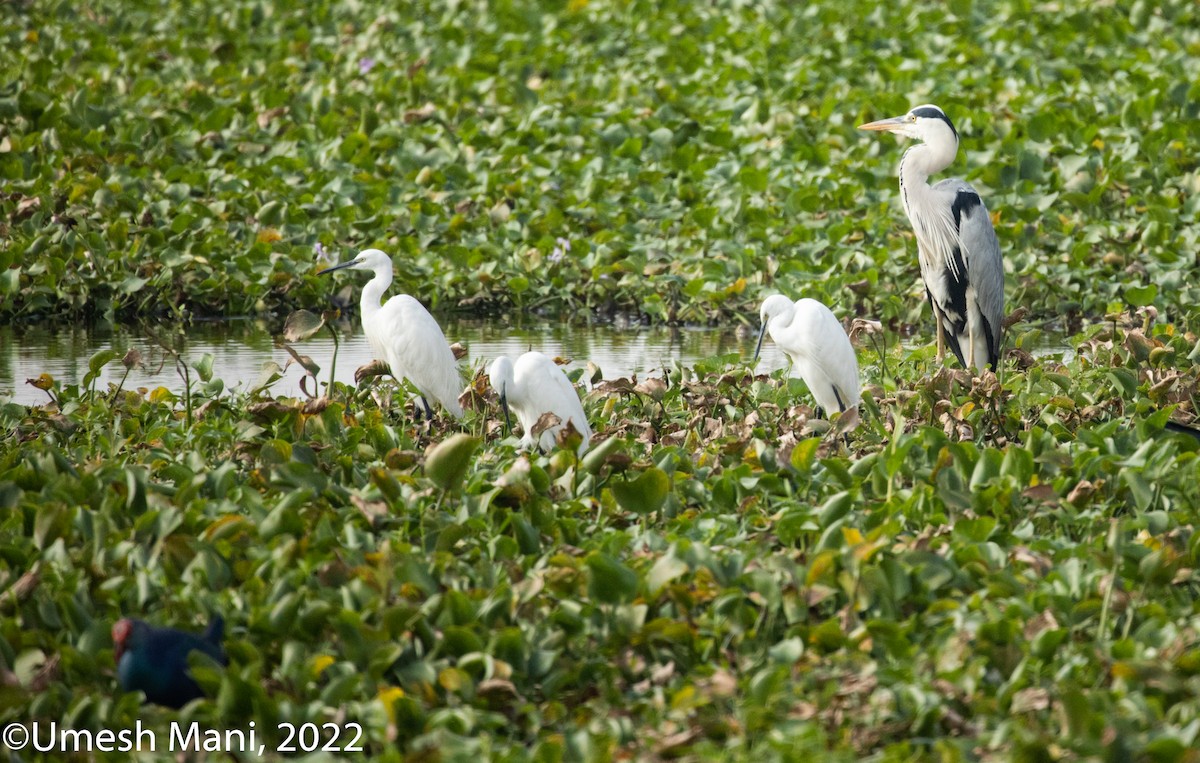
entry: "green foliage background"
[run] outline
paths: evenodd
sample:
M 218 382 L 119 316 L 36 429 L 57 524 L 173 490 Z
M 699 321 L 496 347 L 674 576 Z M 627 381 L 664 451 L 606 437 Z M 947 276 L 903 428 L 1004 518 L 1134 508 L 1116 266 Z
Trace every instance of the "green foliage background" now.
M 1200 735 L 1200 462 L 1195 439 L 1163 430 L 1169 419 L 1195 418 L 1200 30 L 1195 3 L 408 3 L 188 3 L 169 1 L 0 4 L 0 290 L 5 320 L 245 313 L 322 305 L 330 288 L 311 274 L 368 243 L 395 253 L 402 287 L 443 308 L 640 311 L 655 321 L 747 320 L 767 289 L 822 298 L 841 315 L 882 319 L 888 332 L 928 320 L 893 175 L 901 149 L 854 126 L 932 100 L 947 108 L 965 139 L 955 171 L 981 188 L 1006 252 L 1009 303 L 1041 319 L 1108 317 L 1071 333 L 1066 359 L 1030 357 L 1041 330 L 1018 323 L 1000 376 L 976 380 L 934 366 L 931 349 L 863 340 L 864 419 L 845 444 L 812 418 L 801 383 L 747 375 L 742 358 L 722 357 L 636 384 L 609 381 L 585 398 L 598 443 L 588 454 L 518 455 L 476 379 L 465 424 L 416 427 L 386 387 L 334 390 L 326 401 L 274 399 L 269 386 L 230 396 L 206 359 L 172 357 L 190 376 L 185 393 L 94 388 L 113 351 L 97 353 L 79 387 L 42 379 L 46 406 L 0 404 L 0 721 L 122 729 L 141 719 L 162 733 L 174 718 L 239 729 L 252 717 L 274 748 L 277 722 L 360 722 L 371 758 L 396 760 L 833 759 L 1191 760 Z M 121 615 L 198 629 L 210 610 L 229 618 L 228 669 L 194 668 L 210 697 L 175 716 L 115 690 L 109 627 Z
M 894 188 L 900 148 L 854 127 L 929 100 L 945 106 L 965 139 L 953 172 L 978 185 L 997 220 L 1010 274 L 1009 299 L 1040 315 L 1101 314 L 1129 288 L 1157 284 L 1163 309 L 1196 303 L 1197 117 L 1200 110 L 1200 30 L 1195 3 L 661 3 L 572 1 L 567 3 L 39 2 L 3 4 L 0 174 L 3 178 L 0 313 L 8 316 L 133 315 L 179 311 L 244 314 L 313 304 L 322 298 L 315 267 L 372 243 L 398 256 L 405 288 L 442 307 L 637 310 L 656 320 L 702 321 L 752 310 L 765 286 L 806 293 L 847 310 L 847 285 L 860 284 L 857 311 L 894 323 L 919 319 L 915 258 Z M 559 237 L 572 242 L 569 257 L 551 258 Z

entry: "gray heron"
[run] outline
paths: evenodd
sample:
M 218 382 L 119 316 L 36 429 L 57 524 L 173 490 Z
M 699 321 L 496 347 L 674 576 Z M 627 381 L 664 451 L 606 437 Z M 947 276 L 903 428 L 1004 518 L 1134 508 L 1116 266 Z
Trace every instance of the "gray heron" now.
M 792 361 L 791 376 L 803 379 L 825 415 L 857 407 L 862 399 L 855 351 L 841 324 L 827 306 L 817 300 L 805 298 L 793 302 L 785 296 L 776 294 L 766 298 L 760 308 L 761 327 L 754 357 L 758 359 L 765 334 L 769 333 L 772 339 Z
M 456 418 L 462 419 L 463 411 L 458 401 L 463 385 L 455 356 L 438 323 L 423 305 L 410 295 L 395 295 L 382 305 L 380 301 L 394 278 L 391 258 L 379 249 L 366 249 L 351 260 L 319 271 L 319 275 L 346 268 L 373 271 L 375 275 L 363 288 L 360 300 L 361 319 L 364 332 L 376 358 L 386 362 L 397 381 L 407 378 L 420 393 L 425 412 L 431 420 L 434 415 L 427 398 L 432 397 Z
M 891 132 L 920 141 L 906 150 L 899 166 L 899 185 L 904 208 L 914 229 L 922 278 L 937 322 L 937 360 L 943 361 L 946 344 L 965 368 L 996 368 L 999 360 L 1004 306 L 1004 271 L 999 245 L 989 214 L 976 190 L 960 179 L 946 179 L 930 186 L 927 177 L 948 167 L 956 157 L 960 136 L 945 113 L 937 106 L 927 104 L 915 107 L 905 115 L 864 124 L 858 129 Z

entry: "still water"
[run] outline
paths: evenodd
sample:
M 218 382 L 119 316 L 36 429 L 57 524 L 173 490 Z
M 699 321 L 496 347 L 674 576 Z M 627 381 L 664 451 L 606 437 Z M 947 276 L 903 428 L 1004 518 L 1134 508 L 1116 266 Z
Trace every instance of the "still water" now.
M 736 352 L 751 361 L 756 337 L 749 331 L 655 327 L 572 326 L 564 324 L 512 326 L 497 320 L 469 320 L 438 316 L 449 341 L 465 344 L 469 355 L 460 365 L 474 370 L 500 354 L 514 356 L 531 349 L 570 359 L 572 368 L 595 362 L 607 380 L 631 376 L 661 375 L 663 368 L 689 367 L 704 359 Z M 124 328 L 41 327 L 23 330 L 0 326 L 0 398 L 24 404 L 47 403 L 48 395 L 25 382 L 46 372 L 62 385 L 79 385 L 88 371 L 88 359 L 98 351 L 110 348 L 123 355 L 130 348 L 141 351 L 146 368 L 132 371 L 125 383 L 127 389 L 165 387 L 178 392 L 184 385 L 174 363 L 147 332 Z M 161 326 L 162 338 L 190 364 L 209 352 L 213 357 L 213 376 L 224 380 L 227 389 L 244 390 L 254 387 L 263 375 L 264 361 L 286 366 L 291 356 L 274 342 L 282 327 L 282 319 L 272 322 L 249 320 L 194 324 L 182 334 Z M 352 386 L 354 370 L 372 359 L 370 348 L 357 324 L 343 323 L 336 363 L 336 379 Z M 326 382 L 335 344 L 324 328 L 319 334 L 292 346 L 321 366 L 320 382 Z M 270 395 L 299 396 L 304 371 L 293 363 L 268 390 Z M 764 374 L 784 366 L 787 360 L 768 339 L 756 370 Z M 120 381 L 126 369 L 115 360 L 103 369 L 96 388 L 103 390 Z

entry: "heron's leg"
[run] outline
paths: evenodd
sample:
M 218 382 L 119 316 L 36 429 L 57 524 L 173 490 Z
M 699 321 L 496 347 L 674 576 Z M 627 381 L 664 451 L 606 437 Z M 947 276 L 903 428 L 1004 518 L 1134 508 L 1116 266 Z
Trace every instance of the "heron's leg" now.
M 968 344 L 970 354 L 968 362 L 968 370 L 974 371 L 975 361 L 974 347 L 975 337 L 975 333 L 968 328 L 969 341 Z M 982 371 L 982 367 L 978 370 Z
M 434 414 L 429 404 L 424 396 L 421 396 L 420 399 L 427 417 L 430 421 L 434 418 Z
M 937 340 L 937 347 L 936 360 L 940 363 L 944 362 L 944 329 L 942 315 L 939 311 L 935 309 L 935 313 Z

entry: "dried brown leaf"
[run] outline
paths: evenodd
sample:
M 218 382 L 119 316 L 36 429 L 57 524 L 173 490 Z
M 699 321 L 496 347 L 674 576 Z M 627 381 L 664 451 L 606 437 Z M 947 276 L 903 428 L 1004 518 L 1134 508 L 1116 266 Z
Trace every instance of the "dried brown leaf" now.
M 436 115 L 437 110 L 434 104 L 428 102 L 418 109 L 406 111 L 403 116 L 403 121 L 407 124 L 421 123 L 429 120 Z
M 361 385 L 364 380 L 390 374 L 390 368 L 386 362 L 377 359 L 361 366 L 355 370 L 354 377 L 356 385 Z
M 1029 687 L 1018 691 L 1013 696 L 1009 710 L 1011 714 L 1042 711 L 1048 708 L 1050 703 L 1048 690 L 1040 687 Z
M 1099 489 L 1103 487 L 1105 481 L 1102 478 L 1095 483 L 1085 479 L 1080 481 L 1072 488 L 1067 497 L 1067 502 L 1076 507 L 1081 507 L 1090 502 L 1092 498 Z
M 531 428 L 531 435 L 535 441 L 539 438 L 542 433 L 559 425 L 562 423 L 562 419 L 552 412 L 548 411 L 541 415 Z
M 136 367 L 144 367 L 142 352 L 134 348 L 130 348 L 126 353 L 122 359 L 122 363 L 126 369 L 132 369 Z
M 1046 609 L 1028 621 L 1025 625 L 1023 632 L 1026 640 L 1031 641 L 1041 633 L 1046 630 L 1054 630 L 1060 627 L 1059 623 L 1050 609 Z
M 269 126 L 271 122 L 288 113 L 288 107 L 284 106 L 280 106 L 258 113 L 256 120 L 260 129 L 265 129 Z
M 390 514 L 387 504 L 381 501 L 369 501 L 364 499 L 357 495 L 351 495 L 351 503 L 362 512 L 367 519 L 372 528 L 378 527 L 381 521 Z
M 61 677 L 61 655 L 55 652 L 41 665 L 31 678 L 28 689 L 31 694 L 40 694 L 59 682 Z
M 0 609 L 6 612 L 11 611 L 13 607 L 27 599 L 39 585 L 41 580 L 40 565 L 35 564 L 33 568 L 26 572 L 9 587 L 0 598 Z

